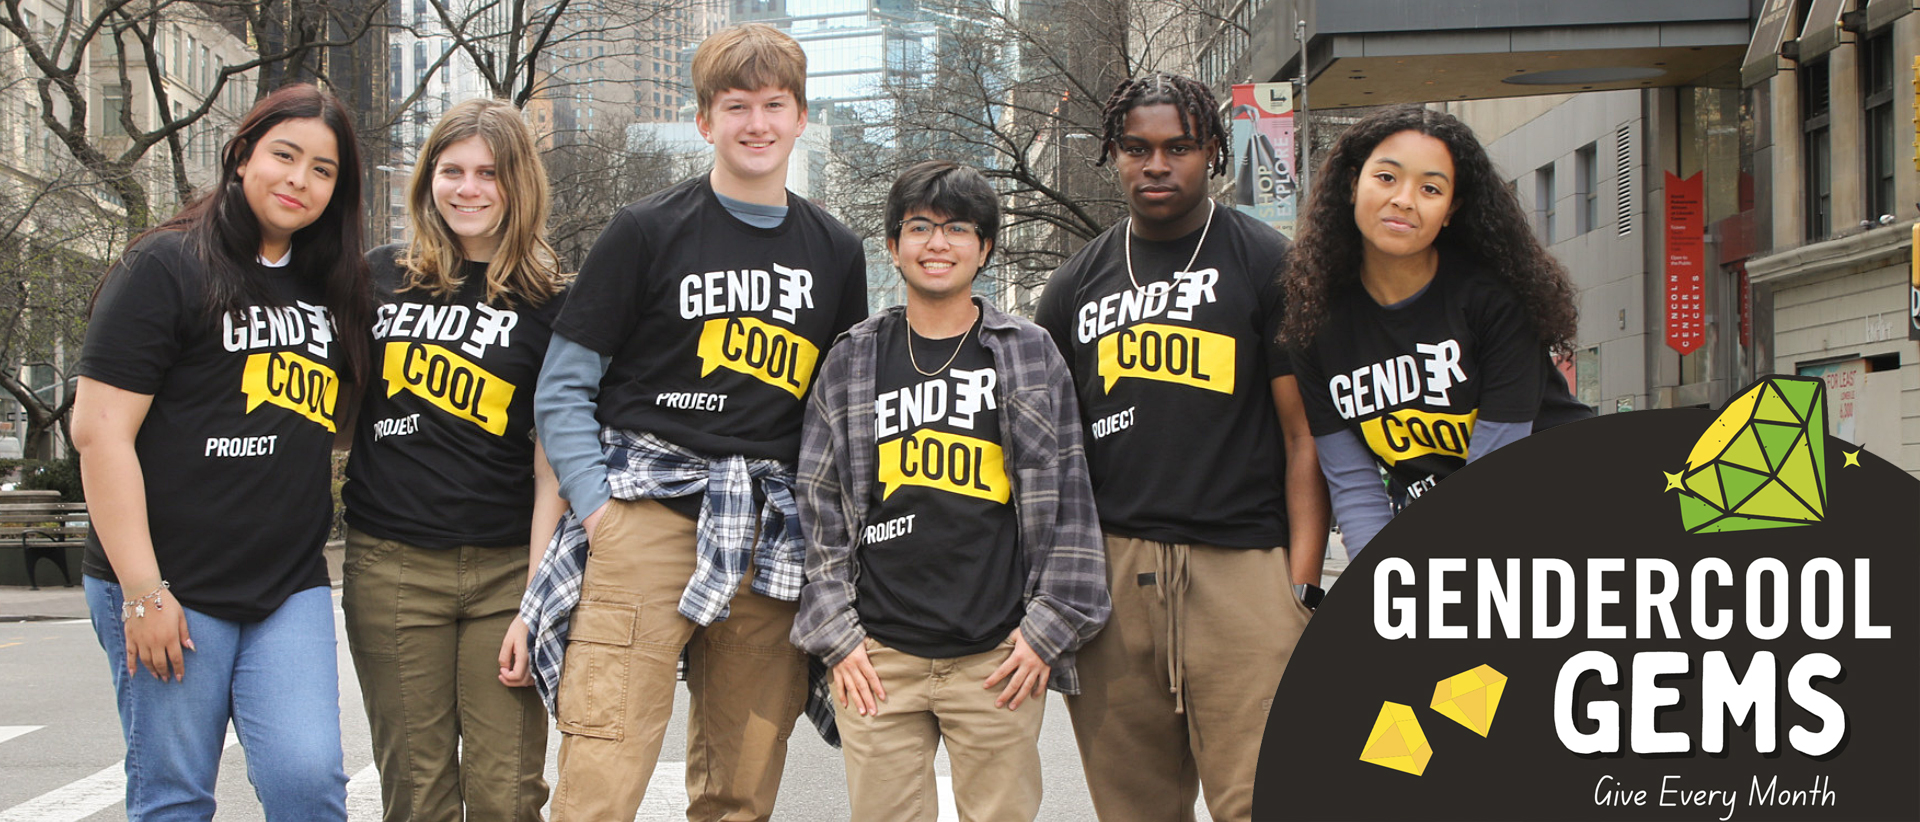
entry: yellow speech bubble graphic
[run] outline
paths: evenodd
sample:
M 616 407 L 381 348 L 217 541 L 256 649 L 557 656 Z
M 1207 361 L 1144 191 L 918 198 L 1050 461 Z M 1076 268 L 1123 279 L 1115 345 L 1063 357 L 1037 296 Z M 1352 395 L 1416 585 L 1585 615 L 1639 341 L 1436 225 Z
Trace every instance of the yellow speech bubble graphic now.
M 1120 378 L 1131 377 L 1174 383 L 1227 394 L 1233 393 L 1235 382 L 1236 339 L 1225 335 L 1201 330 L 1155 323 L 1141 323 L 1108 334 L 1098 340 L 1098 370 L 1108 394 Z
M 1462 414 L 1448 414 L 1401 408 L 1365 422 L 1362 427 L 1370 449 L 1388 465 L 1432 454 L 1465 458 L 1472 431 L 1477 417 L 1477 410 Z
M 339 387 L 337 376 L 329 367 L 292 352 L 253 353 L 246 360 L 242 389 L 246 399 L 246 411 L 250 413 L 264 403 L 281 407 L 299 414 L 321 425 L 330 432 L 335 431 L 334 415 Z
M 751 376 L 777 388 L 787 391 L 798 398 L 804 395 L 814 374 L 819 351 L 813 343 L 792 331 L 751 317 L 734 317 L 708 320 L 704 323 L 697 351 L 702 364 L 702 378 L 721 367 Z
M 879 444 L 878 478 L 883 485 L 883 499 L 889 498 L 901 485 L 914 485 L 1000 503 L 1010 500 L 1010 484 L 1004 468 L 1004 452 L 999 444 L 964 435 L 922 430 Z
M 390 397 L 403 390 L 410 391 L 453 417 L 467 420 L 497 436 L 504 436 L 507 424 L 507 409 L 517 388 L 457 353 L 435 344 L 412 341 L 387 342 L 383 373 L 387 386 L 385 395 Z

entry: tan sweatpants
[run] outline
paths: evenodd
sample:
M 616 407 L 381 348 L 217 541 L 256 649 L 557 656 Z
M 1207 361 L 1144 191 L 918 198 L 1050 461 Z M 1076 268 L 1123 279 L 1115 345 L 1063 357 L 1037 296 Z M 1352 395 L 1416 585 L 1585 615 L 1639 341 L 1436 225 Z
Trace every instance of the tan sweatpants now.
M 841 734 L 853 822 L 932 822 L 939 817 L 934 762 L 937 747 L 944 738 L 952 769 L 954 799 L 961 822 L 1033 822 L 1039 811 L 1042 793 L 1041 764 L 1038 746 L 1046 697 L 1028 698 L 1016 712 L 994 706 L 1006 682 L 992 689 L 983 688 L 986 679 L 1009 657 L 1015 647 L 1011 639 L 986 652 L 950 659 L 930 659 L 911 655 L 868 638 L 863 645 L 887 695 L 877 716 L 864 716 L 844 705 L 844 695 L 835 692 L 836 721 Z
M 690 693 L 687 764 L 688 818 L 697 822 L 743 822 L 770 818 L 781 779 L 789 736 L 806 694 L 806 657 L 787 640 L 797 605 L 763 597 L 750 591 L 751 571 L 730 604 L 730 618 L 703 628 L 677 613 L 679 599 L 695 568 L 695 522 L 654 501 L 613 501 L 597 526 L 583 578 L 582 599 L 574 613 L 556 705 L 556 727 L 563 733 L 552 811 L 553 822 L 598 822 L 635 817 L 658 759 L 671 712 L 680 649 L 688 648 L 687 686 Z
M 1106 542 L 1113 610 L 1109 623 L 1077 656 L 1082 694 L 1066 698 L 1095 810 L 1102 822 L 1191 822 L 1198 788 L 1204 784 L 1209 812 L 1219 822 L 1250 820 L 1256 764 L 1272 698 L 1310 613 L 1293 595 L 1286 548 L 1238 549 L 1163 543 L 1108 535 Z

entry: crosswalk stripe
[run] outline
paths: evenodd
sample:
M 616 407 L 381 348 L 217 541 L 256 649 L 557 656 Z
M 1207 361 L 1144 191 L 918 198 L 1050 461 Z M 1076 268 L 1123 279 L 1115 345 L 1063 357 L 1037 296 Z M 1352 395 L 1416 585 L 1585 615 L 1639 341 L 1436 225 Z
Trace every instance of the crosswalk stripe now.
M 77 822 L 123 802 L 125 797 L 125 765 L 122 761 L 0 813 L 0 822 Z M 237 737 L 229 732 L 223 746 L 230 747 L 238 742 Z
M 346 807 L 348 819 L 380 819 L 384 812 L 381 795 L 377 767 L 370 763 L 351 777 L 347 787 Z
M 650 779 L 645 796 L 636 817 L 636 822 L 678 822 L 685 819 L 689 801 L 686 789 L 686 762 L 658 762 Z
M 938 822 L 958 822 L 957 806 L 954 796 L 951 776 L 937 776 Z
M 77 822 L 124 800 L 125 792 L 124 762 L 120 762 L 93 774 L 0 813 L 0 822 Z
M 9 740 L 42 728 L 43 726 L 33 725 L 35 726 L 0 726 L 0 744 Z

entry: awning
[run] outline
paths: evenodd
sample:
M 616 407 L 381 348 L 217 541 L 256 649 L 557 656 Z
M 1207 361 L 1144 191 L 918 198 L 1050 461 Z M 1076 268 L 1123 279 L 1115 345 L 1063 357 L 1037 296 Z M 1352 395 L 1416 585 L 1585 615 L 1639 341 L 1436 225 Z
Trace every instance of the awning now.
M 1769 79 L 1783 67 L 1779 53 L 1792 21 L 1792 0 L 1768 0 L 1754 30 L 1754 34 L 1741 69 L 1741 80 L 1744 87 L 1757 85 Z
M 1882 28 L 1915 8 L 1915 0 L 1870 0 L 1866 9 L 1867 13 L 1866 28 L 1870 31 Z
M 1842 30 L 1840 16 L 1852 3 L 1848 0 L 1814 0 L 1804 28 L 1799 37 L 1797 61 L 1803 63 L 1819 58 L 1832 51 L 1843 42 L 1852 42 L 1852 34 Z

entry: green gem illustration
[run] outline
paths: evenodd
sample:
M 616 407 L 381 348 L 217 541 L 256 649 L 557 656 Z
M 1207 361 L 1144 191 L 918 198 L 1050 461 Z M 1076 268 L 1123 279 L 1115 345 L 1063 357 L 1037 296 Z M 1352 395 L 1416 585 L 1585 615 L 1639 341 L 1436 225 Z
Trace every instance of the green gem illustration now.
M 1668 490 L 1678 490 L 1682 523 L 1689 534 L 1801 526 L 1820 522 L 1824 516 L 1827 494 L 1825 439 L 1827 425 L 1824 383 L 1818 378 L 1771 376 L 1758 381 L 1732 400 L 1694 445 L 1682 472 L 1667 474 Z

